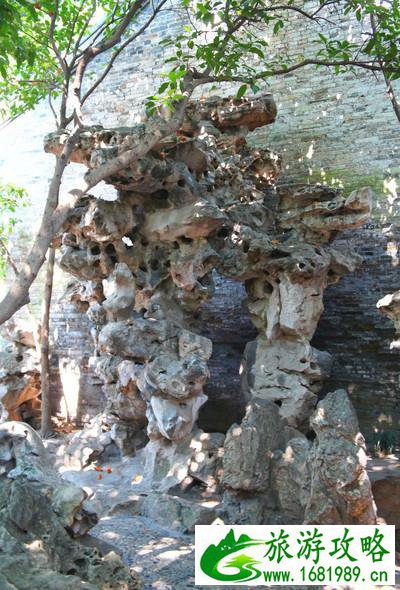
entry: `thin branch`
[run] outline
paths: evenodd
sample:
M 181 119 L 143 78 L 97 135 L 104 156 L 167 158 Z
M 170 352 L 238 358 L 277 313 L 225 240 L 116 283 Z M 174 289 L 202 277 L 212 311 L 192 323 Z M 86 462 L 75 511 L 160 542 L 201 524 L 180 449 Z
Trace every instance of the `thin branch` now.
M 88 65 L 94 58 L 110 49 L 120 42 L 123 35 L 134 17 L 147 5 L 149 0 L 136 0 L 131 5 L 120 24 L 110 37 L 104 40 L 97 46 L 92 45 L 85 50 L 77 65 L 74 81 L 72 85 L 72 98 L 74 106 L 74 111 L 73 115 L 76 125 L 83 127 L 82 103 L 81 96 L 82 86 L 85 72 Z
M 82 28 L 74 47 L 73 58 L 73 59 L 76 58 L 77 53 L 78 53 L 81 42 L 84 35 L 96 10 L 97 6 L 96 0 L 92 0 L 92 9 Z
M 118 43 L 119 43 L 124 33 L 131 23 L 132 19 L 143 9 L 149 4 L 149 0 L 135 0 L 131 5 L 118 27 L 108 39 L 104 39 L 98 46 L 91 47 L 87 50 L 95 57 L 114 47 Z
M 15 275 L 17 276 L 19 275 L 19 271 L 15 262 L 6 244 L 2 238 L 0 238 L 0 246 L 3 251 L 6 258 L 7 262 L 12 269 Z
M 138 30 L 121 45 L 114 53 L 109 62 L 107 66 L 101 75 L 87 92 L 86 92 L 81 101 L 82 106 L 89 97 L 103 81 L 109 72 L 111 70 L 116 59 L 121 52 L 139 36 L 144 32 L 154 19 L 161 10 L 164 5 L 169 1 L 167 0 L 162 0 L 159 5 L 155 8 L 153 13 L 143 26 Z
M 381 71 L 381 67 L 370 62 L 365 62 L 349 60 L 331 61 L 327 60 L 305 59 L 303 61 L 284 68 L 260 72 L 255 75 L 255 79 L 264 79 L 276 76 L 288 74 L 309 65 L 332 67 L 340 66 L 341 67 L 357 67 L 371 71 Z M 242 75 L 227 76 L 223 75 L 219 76 L 211 76 L 203 72 L 195 71 L 195 79 L 201 80 L 201 83 L 234 82 L 243 82 L 245 77 Z M 399 72 L 398 68 L 391 68 L 383 65 L 385 72 Z
M 53 50 L 59 62 L 60 66 L 65 74 L 67 71 L 67 64 L 64 58 L 63 58 L 55 41 L 54 33 L 55 31 L 55 26 L 59 11 L 59 0 L 56 0 L 55 5 L 54 11 L 51 17 L 51 20 L 49 32 L 49 39 Z
M 400 123 L 400 105 L 395 95 L 392 83 L 384 68 L 383 61 L 380 55 L 378 55 L 377 59 L 382 72 L 386 86 L 386 90 L 392 105 L 395 115 Z M 376 20 L 372 14 L 371 14 L 370 18 L 371 26 L 373 34 L 376 34 L 377 30 L 377 24 Z
M 88 35 L 84 40 L 80 42 L 81 51 L 77 54 L 76 59 L 79 59 L 84 53 L 86 49 L 84 46 L 90 41 L 92 45 L 96 42 L 107 29 L 110 26 L 116 23 L 122 19 L 123 15 L 115 19 L 114 16 L 117 8 L 117 4 L 116 6 L 110 20 L 105 20 Z
M 50 109 L 54 117 L 56 124 L 57 129 L 59 127 L 59 123 L 57 114 L 54 108 L 51 96 L 51 91 L 49 91 L 48 96 L 48 101 Z
M 71 26 L 69 30 L 69 40 L 63 57 L 66 59 L 68 55 L 71 48 L 72 41 L 74 34 L 77 21 L 79 17 L 80 12 L 82 9 L 85 2 L 85 0 L 81 0 L 81 5 L 77 8 L 76 13 Z

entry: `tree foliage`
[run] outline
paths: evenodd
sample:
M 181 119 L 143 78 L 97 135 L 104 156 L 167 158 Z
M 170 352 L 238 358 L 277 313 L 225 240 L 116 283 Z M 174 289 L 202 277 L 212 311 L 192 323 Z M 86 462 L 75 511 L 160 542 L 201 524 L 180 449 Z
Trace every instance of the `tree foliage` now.
M 7 245 L 12 234 L 20 221 L 20 209 L 27 206 L 29 202 L 26 190 L 11 184 L 0 184 L 0 278 L 4 278 L 9 261 Z
M 187 14 L 188 23 L 177 37 L 166 39 L 162 43 L 173 50 L 173 55 L 166 61 L 173 65 L 157 94 L 149 98 L 148 107 L 152 113 L 156 105 L 161 102 L 168 104 L 177 99 L 183 87 L 183 79 L 189 70 L 194 71 L 197 78 L 216 83 L 225 81 L 240 82 L 238 96 L 242 95 L 249 89 L 257 93 L 261 81 L 266 81 L 277 75 L 282 75 L 309 65 L 331 67 L 338 73 L 359 68 L 377 73 L 383 72 L 388 82 L 400 78 L 400 21 L 399 0 L 389 0 L 378 3 L 374 0 L 320 0 L 311 6 L 294 0 L 283 2 L 271 0 L 203 0 L 196 2 L 181 0 Z M 306 55 L 298 54 L 290 42 L 290 34 L 286 38 L 287 51 L 272 52 L 274 40 L 279 36 L 285 35 L 286 27 L 293 22 L 293 18 L 297 19 L 297 27 L 309 26 L 314 31 L 315 42 L 310 44 Z M 349 39 L 345 32 L 342 39 L 322 32 L 330 28 L 336 18 L 347 17 L 359 22 L 359 30 L 355 32 L 354 39 Z
M 0 39 L 0 110 L 2 118 L 12 118 L 32 108 L 42 99 L 46 97 L 53 101 L 61 95 L 67 96 L 72 90 L 72 81 L 83 58 L 87 59 L 86 51 L 95 48 L 114 48 L 123 43 L 126 27 L 134 24 L 137 16 L 148 3 L 144 1 L 115 0 L 42 0 L 33 3 L 26 0 L 0 0 L 0 14 L 1 18 Z M 119 41 L 106 45 L 116 33 Z M 127 18 L 126 26 L 122 25 Z M 121 36 L 117 35 L 121 28 Z

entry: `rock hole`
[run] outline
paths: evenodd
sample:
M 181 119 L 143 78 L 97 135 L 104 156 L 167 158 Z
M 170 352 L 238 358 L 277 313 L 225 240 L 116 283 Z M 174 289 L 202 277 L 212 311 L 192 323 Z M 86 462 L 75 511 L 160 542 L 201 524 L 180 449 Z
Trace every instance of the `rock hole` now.
M 280 250 L 275 250 L 271 252 L 270 257 L 271 259 L 275 259 L 288 257 L 291 255 L 287 252 L 284 252 Z
M 90 247 L 92 248 L 90 250 L 92 255 L 96 255 L 100 254 L 100 250 L 99 246 L 95 245 L 97 246 Z
M 229 234 L 230 233 L 228 228 L 222 228 L 217 232 L 217 236 L 220 237 L 224 238 L 228 236 Z
M 269 283 L 265 283 L 263 287 L 263 289 L 264 293 L 268 294 L 272 294 L 273 290 L 273 286 Z
M 152 261 L 151 259 L 150 266 L 152 270 L 157 270 L 159 268 L 159 264 L 158 260 L 154 259 Z
M 111 243 L 110 243 L 106 246 L 105 250 L 108 254 L 112 255 L 116 253 L 116 251 L 114 245 Z
M 166 189 L 162 189 L 160 190 L 155 192 L 153 195 L 155 199 L 159 199 L 164 200 L 168 199 L 169 195 L 169 193 Z

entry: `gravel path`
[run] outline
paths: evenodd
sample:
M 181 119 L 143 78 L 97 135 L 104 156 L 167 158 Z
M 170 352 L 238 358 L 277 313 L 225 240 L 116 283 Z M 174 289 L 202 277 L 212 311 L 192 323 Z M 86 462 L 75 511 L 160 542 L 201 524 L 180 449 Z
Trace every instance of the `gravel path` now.
M 193 587 L 197 590 L 236 590 L 244 586 L 195 586 L 194 569 L 194 540 L 192 536 L 184 535 L 171 536 L 171 532 L 156 526 L 148 519 L 143 517 L 119 516 L 104 517 L 91 532 L 92 535 L 117 547 L 126 563 L 140 575 L 142 586 L 141 590 L 189 590 Z M 308 590 L 304 587 L 297 587 L 292 586 L 291 590 Z M 263 590 L 266 586 L 251 586 L 255 590 Z M 315 585 L 312 590 L 319 590 Z
M 148 519 L 139 516 L 121 515 L 113 515 L 101 519 L 98 525 L 91 531 L 92 535 L 115 546 L 119 551 L 126 563 L 139 574 L 142 582 L 142 590 L 189 590 L 193 587 L 197 590 L 232 590 L 240 588 L 249 588 L 256 590 L 265 590 L 266 586 L 194 586 L 194 540 L 192 536 L 184 535 L 172 535 L 171 531 L 160 528 Z M 321 586 L 269 586 L 273 588 L 296 590 L 322 590 Z M 350 586 L 328 586 L 324 590 L 351 590 Z M 400 584 L 395 586 L 380 586 L 381 590 L 400 588 Z M 369 586 L 367 590 L 372 590 L 377 587 Z
M 119 516 L 104 517 L 91 532 L 92 535 L 117 547 L 127 564 L 140 574 L 142 582 L 142 590 L 183 590 L 194 588 L 194 551 L 193 538 L 189 536 L 172 536 L 171 532 L 158 527 L 144 517 L 117 515 Z

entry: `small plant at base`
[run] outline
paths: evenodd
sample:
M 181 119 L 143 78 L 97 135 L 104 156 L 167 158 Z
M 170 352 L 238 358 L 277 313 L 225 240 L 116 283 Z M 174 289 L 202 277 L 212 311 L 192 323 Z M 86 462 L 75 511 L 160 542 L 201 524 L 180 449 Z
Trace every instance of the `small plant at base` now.
M 398 443 L 398 437 L 395 431 L 387 430 L 383 430 L 375 433 L 373 438 L 374 448 L 374 452 L 379 456 L 385 456 L 393 453 Z

